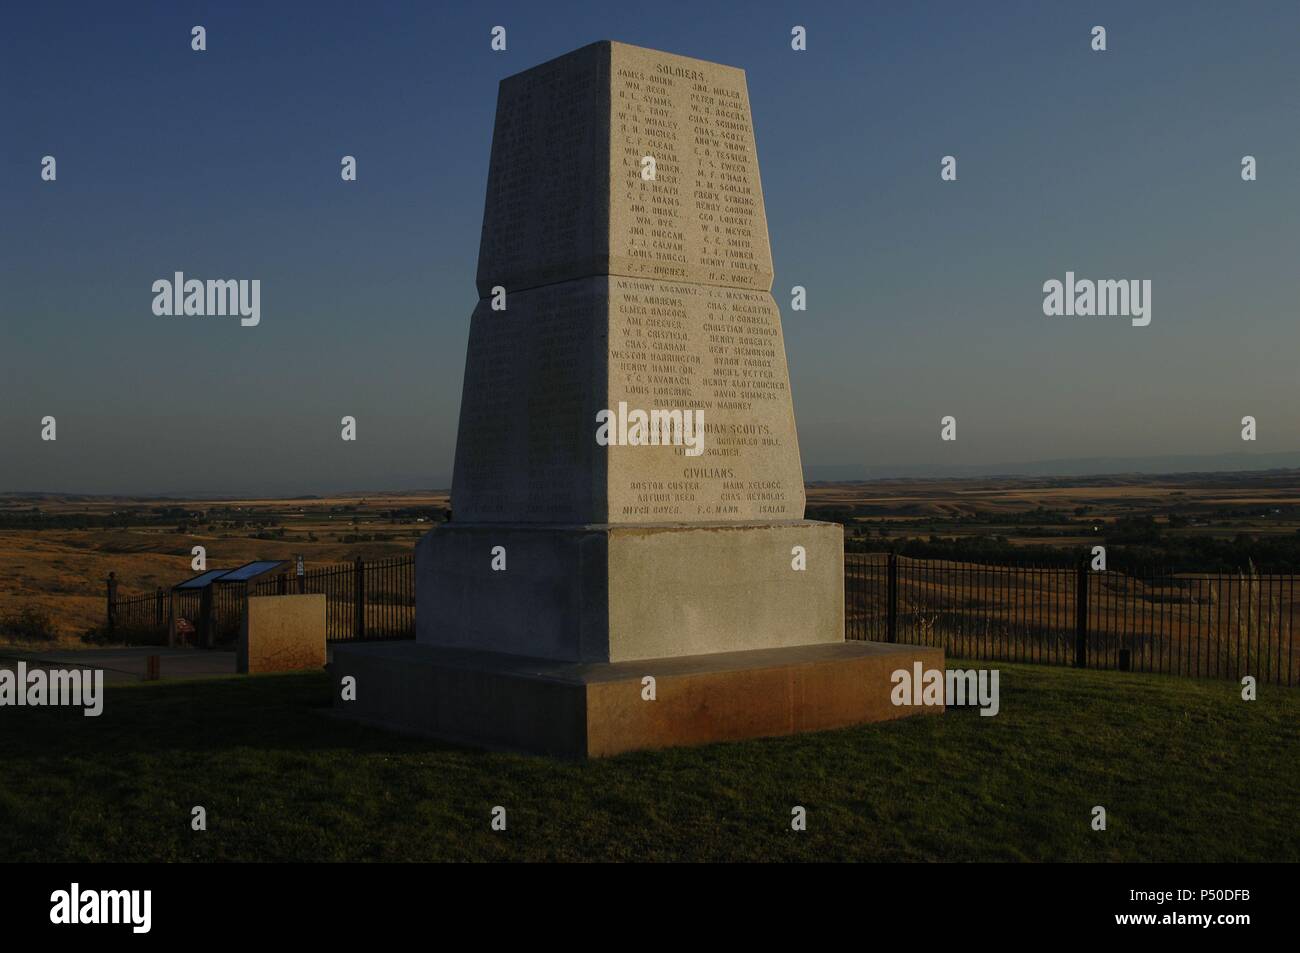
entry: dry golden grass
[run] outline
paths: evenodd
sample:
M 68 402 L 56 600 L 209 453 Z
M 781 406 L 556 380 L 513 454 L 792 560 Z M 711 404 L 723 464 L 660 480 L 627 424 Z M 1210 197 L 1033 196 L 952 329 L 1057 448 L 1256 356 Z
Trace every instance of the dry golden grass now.
M 191 547 L 205 545 L 210 568 L 232 567 L 256 559 L 291 559 L 301 552 L 310 567 L 407 553 L 430 525 L 385 518 L 384 511 L 436 510 L 449 505 L 446 492 L 353 494 L 318 499 L 158 500 L 154 499 L 0 496 L 0 515 L 38 508 L 47 514 L 141 514 L 140 525 L 107 529 L 0 530 L 0 615 L 28 606 L 50 611 L 61 640 L 71 642 L 104 620 L 105 578 L 115 571 L 122 596 L 145 594 L 190 576 Z M 1101 523 L 1123 515 L 1166 512 L 1171 505 L 1211 508 L 1300 506 L 1300 483 L 1295 474 L 1232 474 L 1207 477 L 1115 478 L 1016 480 L 902 480 L 810 486 L 809 506 L 867 505 L 873 521 L 943 520 L 964 517 L 997 518 L 1044 508 L 1059 511 L 1085 507 Z M 209 520 L 197 519 L 185 533 L 173 526 L 148 525 L 143 516 L 161 506 L 198 511 L 236 511 L 241 518 L 276 522 L 284 537 L 271 539 L 249 538 L 249 528 L 208 528 Z M 1018 525 L 1002 530 L 1011 542 L 1028 547 L 1090 544 L 1091 537 L 1075 535 L 1017 535 Z M 1295 532 L 1293 523 L 1251 526 L 1255 532 Z M 1217 530 L 1192 527 L 1179 532 L 1191 534 Z M 1004 607 L 984 607 L 999 619 Z M 347 536 L 375 537 L 369 541 L 345 541 Z M 957 531 L 989 532 L 972 526 Z
M 1183 573 L 1144 579 L 1113 571 L 1089 572 L 1088 626 L 1089 653 L 1102 665 L 1116 666 L 1120 649 L 1132 650 L 1135 668 L 1199 674 L 1220 673 L 1249 674 L 1294 685 L 1300 678 L 1300 589 L 1291 576 L 1268 576 L 1249 572 L 1211 574 Z M 902 557 L 898 569 L 898 641 L 943 645 L 949 652 L 987 658 L 1072 660 L 1077 609 L 1074 569 L 1015 570 L 966 562 L 912 560 Z M 883 638 L 887 607 L 885 560 L 881 555 L 847 555 L 850 572 L 845 621 L 850 634 Z
M 283 539 L 248 539 L 248 531 L 221 529 L 209 533 L 204 526 L 179 534 L 174 528 L 144 525 L 121 528 L 26 530 L 0 530 L 0 615 L 30 606 L 46 610 L 52 615 L 61 645 L 79 644 L 80 635 L 104 622 L 107 575 L 115 571 L 121 596 L 145 594 L 192 576 L 192 546 L 205 546 L 209 568 L 231 568 L 256 559 L 291 559 L 302 553 L 308 567 L 407 554 L 430 525 L 386 520 L 377 514 L 386 509 L 447 506 L 446 493 L 354 496 L 296 501 L 257 500 L 189 501 L 42 498 L 37 504 L 25 497 L 18 506 L 11 497 L 5 500 L 11 510 L 38 506 L 47 513 L 103 514 L 138 510 L 141 514 L 161 503 L 200 510 L 214 506 L 237 507 L 258 517 L 277 518 L 286 531 Z M 355 525 L 330 509 L 358 506 L 362 498 L 374 516 L 363 515 Z M 375 541 L 343 542 L 347 535 L 376 536 Z

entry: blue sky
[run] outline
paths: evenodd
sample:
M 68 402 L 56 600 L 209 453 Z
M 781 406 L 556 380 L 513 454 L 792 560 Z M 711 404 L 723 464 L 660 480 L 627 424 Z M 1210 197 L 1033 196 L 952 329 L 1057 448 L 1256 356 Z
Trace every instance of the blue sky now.
M 1259 418 L 1259 452 L 1300 448 L 1297 405 L 1300 112 L 1300 7 L 1293 3 L 653 3 L 155 3 L 45 3 L 6 7 L 0 27 L 0 490 L 267 493 L 444 486 L 449 482 L 498 79 L 598 39 L 615 39 L 746 68 L 805 465 L 981 464 L 1069 457 L 1223 453 L 1241 449 L 1240 417 Z M 255 330 L 221 319 L 154 317 L 151 283 L 179 269 L 194 277 L 260 278 L 263 319 Z M 1152 279 L 1152 323 L 1044 317 L 1041 284 L 1070 270 L 1083 277 Z M 809 311 L 790 313 L 789 286 L 808 287 Z M 939 417 L 957 415 L 958 441 L 939 442 Z M 339 417 L 358 417 L 358 443 L 339 440 Z M 358 157 L 359 181 L 340 181 L 341 155 Z M 509 52 L 489 50 L 490 28 L 507 26 Z M 789 50 L 792 25 L 808 27 L 808 52 Z M 1259 181 L 1240 181 L 1242 155 L 1258 157 Z M 1092 25 L 1107 26 L 1108 52 L 1089 50 Z M 958 181 L 939 181 L 944 154 L 958 157 Z M 40 181 L 40 158 L 57 157 L 58 182 Z M 192 25 L 207 27 L 208 51 L 190 51 Z M 39 420 L 56 416 L 59 440 L 41 442 Z

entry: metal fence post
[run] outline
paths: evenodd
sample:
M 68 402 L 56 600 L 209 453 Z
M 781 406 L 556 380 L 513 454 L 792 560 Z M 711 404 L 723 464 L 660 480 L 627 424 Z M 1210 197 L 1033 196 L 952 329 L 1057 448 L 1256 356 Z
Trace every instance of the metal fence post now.
M 213 627 L 213 587 L 211 583 L 201 590 L 199 614 L 199 646 L 205 649 L 212 649 L 214 640 Z
M 116 611 L 117 581 L 115 576 L 115 572 L 110 572 L 108 576 L 106 584 L 107 592 L 107 604 L 106 621 L 108 632 L 113 633 L 116 621 Z
M 1076 613 L 1075 666 L 1081 668 L 1086 667 L 1087 663 L 1088 605 L 1089 597 L 1089 564 L 1084 558 L 1078 565 L 1076 573 Z
M 168 590 L 167 603 L 167 646 L 174 647 L 177 641 L 177 632 L 175 608 L 175 590 Z
M 898 597 L 897 574 L 897 555 L 893 552 L 889 552 L 887 560 L 887 641 L 893 643 L 897 641 L 897 609 Z
M 354 638 L 360 640 L 365 638 L 366 631 L 365 608 L 365 564 L 359 555 L 354 562 L 354 598 L 355 602 L 354 629 Z

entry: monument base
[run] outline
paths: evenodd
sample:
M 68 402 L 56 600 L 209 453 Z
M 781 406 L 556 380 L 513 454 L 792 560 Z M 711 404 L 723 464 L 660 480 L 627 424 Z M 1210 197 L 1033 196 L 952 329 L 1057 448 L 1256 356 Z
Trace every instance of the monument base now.
M 865 642 L 851 642 L 614 663 L 575 663 L 469 650 L 438 648 L 411 642 L 336 646 L 331 666 L 336 713 L 377 725 L 478 747 L 499 748 L 578 759 L 611 755 L 634 750 L 793 734 L 944 711 L 942 706 L 896 706 L 891 702 L 892 673 L 920 662 L 925 669 L 944 669 L 944 654 L 940 648 Z M 339 683 L 346 675 L 355 678 L 355 700 L 343 701 Z M 653 676 L 654 700 L 647 700 L 646 676 Z
M 575 662 L 618 662 L 844 642 L 843 528 L 838 524 L 804 520 L 710 524 L 444 524 L 427 533 L 416 547 L 416 641 L 432 647 L 475 650 Z

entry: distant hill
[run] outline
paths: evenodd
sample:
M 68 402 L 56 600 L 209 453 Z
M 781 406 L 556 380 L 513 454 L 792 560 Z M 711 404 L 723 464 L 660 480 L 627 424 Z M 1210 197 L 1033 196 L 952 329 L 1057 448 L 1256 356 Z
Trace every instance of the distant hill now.
M 1036 461 L 962 465 L 930 463 L 902 464 L 813 464 L 804 466 L 804 479 L 811 484 L 906 479 L 1030 478 L 1076 478 L 1106 476 L 1184 474 L 1224 474 L 1251 471 L 1300 470 L 1300 451 L 1282 452 L 1236 452 L 1217 454 L 1134 457 L 1086 457 Z M 316 486 L 280 488 L 225 490 L 200 489 L 135 492 L 128 494 L 26 491 L 0 489 L 0 503 L 7 506 L 86 502 L 103 503 L 111 501 L 138 503 L 157 501 L 292 500 L 310 503 L 330 499 L 446 495 L 448 491 L 402 486 L 402 481 L 392 480 L 388 490 L 329 489 Z
M 913 464 L 909 465 L 878 465 L 854 464 L 805 466 L 804 475 L 807 482 L 837 482 L 905 478 L 1024 477 L 1053 477 L 1134 474 L 1212 473 L 1290 469 L 1300 469 L 1300 451 L 1271 453 L 1236 452 L 1220 454 L 1137 457 L 1092 457 L 980 465 Z

